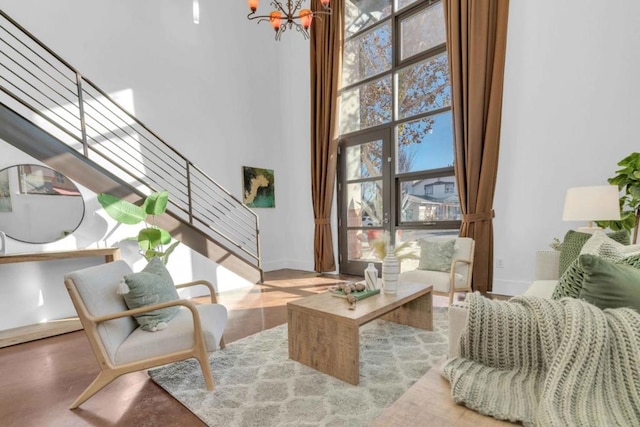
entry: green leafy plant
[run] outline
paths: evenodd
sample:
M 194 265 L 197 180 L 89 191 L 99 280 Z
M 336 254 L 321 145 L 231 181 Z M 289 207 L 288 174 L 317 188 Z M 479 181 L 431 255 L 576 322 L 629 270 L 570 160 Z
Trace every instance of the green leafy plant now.
M 630 230 L 634 228 L 633 243 L 637 243 L 638 228 L 640 217 L 640 153 L 634 152 L 616 164 L 622 168 L 616 172 L 616 176 L 608 179 L 608 182 L 613 185 L 617 185 L 619 189 L 623 193 L 620 198 L 621 220 L 617 221 L 596 221 L 600 227 L 608 227 L 615 231 L 620 230 Z
M 155 222 L 156 216 L 164 213 L 167 207 L 169 195 L 168 191 L 163 191 L 150 194 L 141 206 L 139 206 L 103 192 L 97 196 L 98 201 L 110 217 L 122 224 L 134 225 L 145 221 L 146 227 L 139 231 L 138 235 L 129 239 L 137 241 L 141 252 L 148 261 L 154 257 L 160 257 L 166 265 L 170 255 L 179 243 L 177 241 L 170 245 L 171 241 L 171 236 L 168 231 L 157 226 Z M 164 245 L 169 245 L 165 251 Z M 149 216 L 151 221 L 146 221 Z

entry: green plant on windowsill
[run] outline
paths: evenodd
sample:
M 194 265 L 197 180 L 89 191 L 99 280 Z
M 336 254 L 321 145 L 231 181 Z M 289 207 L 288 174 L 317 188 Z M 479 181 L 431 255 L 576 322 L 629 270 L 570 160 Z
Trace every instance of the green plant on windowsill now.
M 633 243 L 637 243 L 638 227 L 640 220 L 640 153 L 634 152 L 617 163 L 617 165 L 623 167 L 615 173 L 618 175 L 608 179 L 609 184 L 618 186 L 619 190 L 623 192 L 620 198 L 621 219 L 618 221 L 597 221 L 598 226 L 605 228 L 608 227 L 615 231 L 622 230 L 630 230 L 634 228 Z
M 180 242 L 177 241 L 171 244 L 171 236 L 168 231 L 157 226 L 155 222 L 156 216 L 164 213 L 167 207 L 169 195 L 168 191 L 160 191 L 148 195 L 141 207 L 114 196 L 104 193 L 99 194 L 97 197 L 98 201 L 110 217 L 122 224 L 134 225 L 145 222 L 146 227 L 139 231 L 138 235 L 128 239 L 136 240 L 140 249 L 141 254 L 148 260 L 157 257 L 161 258 L 165 265 L 167 264 L 169 256 Z M 169 246 L 164 250 L 165 244 Z M 146 221 L 149 216 L 151 221 Z

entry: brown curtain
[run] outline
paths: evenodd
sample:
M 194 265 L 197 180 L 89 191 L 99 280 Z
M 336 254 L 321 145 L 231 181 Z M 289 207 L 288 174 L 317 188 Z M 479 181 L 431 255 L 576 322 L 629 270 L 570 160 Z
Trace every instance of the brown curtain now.
M 310 75 L 311 97 L 311 175 L 312 197 L 315 225 L 314 248 L 314 268 L 316 272 L 334 271 L 336 267 L 334 256 L 330 220 L 334 191 L 337 157 L 337 122 L 338 118 L 337 97 L 341 68 L 343 37 L 343 16 L 344 0 L 331 0 L 333 12 L 330 16 L 320 15 L 320 19 L 314 19 L 310 29 Z M 313 10 L 323 10 L 319 0 L 313 0 Z
M 493 278 L 493 237 L 492 220 L 494 216 L 493 205 L 498 162 L 505 58 L 509 0 L 444 0 L 447 40 L 452 91 L 452 105 L 454 121 L 455 161 L 456 178 L 463 216 L 460 236 L 473 238 L 476 242 L 476 249 L 473 276 L 473 289 L 482 292 L 491 291 Z

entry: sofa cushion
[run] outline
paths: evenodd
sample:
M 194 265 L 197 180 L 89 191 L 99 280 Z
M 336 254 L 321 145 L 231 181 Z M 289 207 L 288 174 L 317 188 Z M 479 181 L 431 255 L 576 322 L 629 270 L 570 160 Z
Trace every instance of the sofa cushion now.
M 117 293 L 119 283 L 123 276 L 132 272 L 130 267 L 124 260 L 118 260 L 110 263 L 103 264 L 75 271 L 66 275 L 65 279 L 73 280 L 88 312 L 93 316 L 100 316 L 127 310 L 127 306 L 122 296 Z M 115 353 L 119 346 L 138 326 L 132 317 L 125 317 L 97 324 L 97 331 L 111 362 L 114 361 Z
M 140 328 L 136 329 L 119 348 L 115 356 L 115 363 L 120 364 L 129 363 L 147 358 L 160 356 L 171 352 L 175 352 L 191 348 L 194 342 L 194 325 L 192 313 L 187 307 L 180 306 L 175 317 L 171 321 L 171 326 L 152 334 L 145 332 Z M 195 306 L 199 315 L 206 346 L 209 353 L 217 349 L 227 322 L 227 311 L 225 307 L 219 304 L 204 304 Z M 164 337 L 159 344 L 156 333 Z
M 579 259 L 584 271 L 584 283 L 578 297 L 602 309 L 612 308 L 627 307 L 640 311 L 640 270 L 627 265 L 613 263 L 593 255 L 581 255 Z
M 423 270 L 428 270 L 446 272 L 450 271 L 455 248 L 456 240 L 454 239 L 445 240 L 433 239 L 419 239 L 420 249 L 421 247 L 418 269 Z
M 559 275 L 561 276 L 567 269 L 578 257 L 582 248 L 589 239 L 593 237 L 593 234 L 579 232 L 570 229 L 565 235 L 560 253 L 559 268 Z M 608 237 L 615 241 L 624 245 L 628 245 L 630 243 L 629 238 L 629 234 L 627 230 L 621 230 L 607 234 Z
M 404 272 L 399 275 L 399 282 L 409 282 L 424 283 L 433 286 L 433 291 L 449 293 L 450 272 L 444 272 L 425 270 L 412 270 Z M 455 273 L 455 287 L 460 287 L 466 285 L 464 278 L 461 274 Z
M 579 255 L 586 254 L 593 255 L 612 262 L 622 261 L 627 257 L 633 255 L 633 253 L 628 253 L 629 247 L 614 241 L 602 233 L 596 232 L 584 243 Z M 558 285 L 553 292 L 552 299 L 556 300 L 565 297 L 577 298 L 583 285 L 584 273 L 582 266 L 578 258 L 576 258 L 560 277 Z
M 555 289 L 558 284 L 558 280 L 536 280 L 529 286 L 524 295 L 541 297 L 544 298 L 551 299 Z
M 599 230 L 594 232 L 590 238 L 585 242 L 579 254 L 590 254 L 597 255 L 605 251 L 602 247 L 608 248 L 617 254 L 624 254 L 633 252 L 637 252 L 640 248 L 638 245 L 630 245 L 627 243 L 624 244 L 610 237 L 601 230 Z
M 141 272 L 128 274 L 123 277 L 130 291 L 124 294 L 124 298 L 129 309 L 133 309 L 155 304 L 172 301 L 176 301 L 180 299 L 172 279 L 169 273 L 160 258 L 154 256 Z M 179 307 L 173 306 L 136 315 L 134 317 L 144 331 L 154 332 L 165 327 L 167 322 L 177 314 Z

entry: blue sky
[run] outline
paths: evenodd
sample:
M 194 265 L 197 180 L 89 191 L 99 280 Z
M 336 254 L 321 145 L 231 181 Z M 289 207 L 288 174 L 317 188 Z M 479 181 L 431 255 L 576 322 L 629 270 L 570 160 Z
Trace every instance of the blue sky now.
M 433 125 L 432 132 L 425 135 L 420 144 L 412 144 L 408 147 L 416 152 L 411 169 L 411 171 L 419 171 L 445 167 L 449 166 L 453 164 L 453 135 L 451 113 L 447 112 L 432 116 L 436 122 Z

